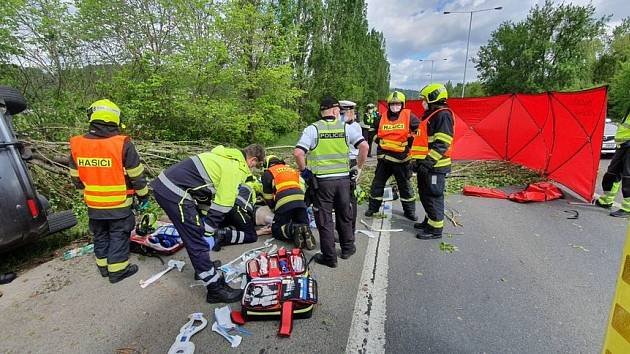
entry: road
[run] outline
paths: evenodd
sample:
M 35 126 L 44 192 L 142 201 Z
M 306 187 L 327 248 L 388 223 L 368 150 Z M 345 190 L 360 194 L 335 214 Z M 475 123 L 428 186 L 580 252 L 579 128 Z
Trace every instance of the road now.
M 333 270 L 315 264 L 311 269 L 319 284 L 320 301 L 311 319 L 295 321 L 291 339 L 278 339 L 276 322 L 249 322 L 245 327 L 252 332 L 233 352 L 252 353 L 300 352 L 340 353 L 352 348 L 365 347 L 366 352 L 415 353 L 596 353 L 600 350 L 628 221 L 611 218 L 602 209 L 569 205 L 566 200 L 535 204 L 519 204 L 507 201 L 451 195 L 446 201 L 464 227 L 456 227 L 447 221 L 446 232 L 451 235 L 441 240 L 417 240 L 409 222 L 402 218 L 399 203 L 394 201 L 393 217 L 385 220 L 365 219 L 378 228 L 404 228 L 403 232 L 381 233 L 376 239 L 357 234 L 358 253 L 348 260 L 339 260 L 339 267 Z M 190 313 L 203 312 L 209 320 L 214 307 L 204 303 L 204 288 L 191 286 L 193 273 L 189 263 L 182 273 L 173 272 L 144 290 L 137 285 L 163 267 L 156 258 L 133 258 L 140 266 L 140 274 L 113 286 L 98 275 L 89 256 L 69 261 L 54 260 L 26 272 L 11 284 L 0 286 L 4 296 L 0 298 L 1 352 L 12 353 L 158 353 L 167 351 Z M 208 327 L 192 338 L 199 354 L 229 351 L 228 343 Z M 214 256 L 224 261 L 229 261 L 254 245 L 226 247 Z M 458 250 L 450 254 L 440 250 L 440 241 L 454 245 Z M 580 211 L 578 220 L 567 220 L 569 208 Z M 173 258 L 188 260 L 184 251 Z

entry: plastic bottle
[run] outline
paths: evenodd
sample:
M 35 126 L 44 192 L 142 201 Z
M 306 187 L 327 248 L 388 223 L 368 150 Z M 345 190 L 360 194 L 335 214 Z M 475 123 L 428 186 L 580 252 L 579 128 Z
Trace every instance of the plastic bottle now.
M 82 247 L 78 247 L 68 251 L 64 252 L 63 258 L 64 260 L 68 260 L 77 257 L 89 254 L 94 252 L 94 246 L 93 244 L 89 244 Z

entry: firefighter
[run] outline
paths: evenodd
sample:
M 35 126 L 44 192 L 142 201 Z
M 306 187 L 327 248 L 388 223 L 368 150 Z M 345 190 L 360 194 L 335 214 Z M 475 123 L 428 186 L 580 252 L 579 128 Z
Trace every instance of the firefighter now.
M 352 230 L 352 207 L 350 202 L 351 188 L 351 178 L 357 178 L 366 160 L 368 147 L 362 135 L 355 131 L 347 128 L 345 123 L 340 118 L 340 106 L 338 101 L 331 97 L 324 97 L 320 103 L 320 109 L 321 119 L 305 128 L 301 137 L 294 150 L 294 154 L 298 168 L 313 194 L 313 209 L 320 237 L 320 246 L 321 252 L 314 256 L 315 262 L 333 268 L 337 266 L 337 254 L 335 249 L 334 228 L 332 213 L 334 208 L 337 217 L 341 252 L 341 259 L 347 259 L 356 252 Z M 359 155 L 357 161 L 357 169 L 350 176 L 349 155 L 349 144 L 359 149 Z M 305 160 L 308 153 L 308 168 Z
M 448 97 L 446 87 L 441 84 L 431 84 L 426 86 L 421 90 L 420 95 L 424 110 L 422 126 L 418 134 L 419 138 L 415 145 L 419 158 L 414 159 L 414 169 L 417 173 L 418 187 L 421 202 L 425 211 L 425 219 L 421 222 L 413 225 L 421 231 L 415 236 L 420 239 L 434 239 L 441 238 L 444 224 L 444 195 L 446 176 L 451 170 L 451 154 L 454 130 L 454 120 L 453 115 L 446 103 Z
M 378 212 L 382 203 L 385 184 L 390 177 L 394 175 L 398 188 L 405 218 L 416 222 L 414 193 L 409 176 L 409 153 L 413 140 L 414 133 L 420 125 L 420 121 L 409 109 L 405 109 L 405 95 L 395 90 L 387 98 L 388 109 L 384 117 L 379 119 L 374 123 L 378 128 L 376 141 L 378 145 L 377 150 L 377 165 L 374 179 L 372 183 L 368 209 L 364 215 L 369 217 Z
M 606 209 L 610 209 L 621 186 L 623 201 L 620 209 L 613 211 L 609 216 L 626 218 L 630 217 L 630 118 L 630 108 L 624 119 L 618 128 L 614 138 L 617 145 L 614 156 L 611 160 L 607 170 L 602 179 L 602 188 L 605 193 L 596 200 L 596 205 Z
M 368 103 L 366 108 L 366 112 L 364 113 L 363 118 L 360 123 L 362 129 L 362 133 L 368 144 L 368 157 L 372 156 L 371 152 L 372 150 L 372 144 L 376 130 L 374 123 L 379 119 L 380 119 L 380 115 L 376 109 L 374 104 Z
M 94 237 L 94 251 L 98 269 L 103 277 L 108 277 L 111 283 L 115 283 L 133 275 L 138 271 L 137 265 L 129 263 L 129 249 L 130 235 L 135 225 L 135 218 L 133 212 L 133 196 L 136 195 L 138 202 L 137 208 L 144 211 L 149 205 L 148 188 L 140 158 L 129 137 L 121 134 L 121 112 L 119 107 L 109 100 L 103 99 L 95 102 L 88 108 L 89 132 L 81 136 L 75 136 L 70 139 L 71 155 L 69 161 L 70 172 L 74 185 L 82 192 L 84 200 L 88 208 L 89 228 Z
M 357 198 L 356 193 L 357 191 L 358 175 L 355 170 L 357 169 L 357 160 L 359 153 L 358 149 L 351 145 L 350 147 L 349 158 L 350 166 L 352 173 L 355 178 L 351 179 L 351 192 L 352 216 L 352 231 L 354 235 L 356 231 L 357 207 Z M 356 103 L 351 101 L 343 100 L 339 102 L 341 110 L 340 112 L 342 119 L 346 124 L 346 129 L 355 130 L 362 133 L 362 127 L 355 121 L 356 107 Z M 338 220 L 336 225 L 340 224 Z
M 219 227 L 212 237 L 212 240 L 208 240 L 213 251 L 220 251 L 222 246 L 228 245 L 252 243 L 258 241 L 258 233 L 255 227 L 255 219 L 254 215 L 255 209 L 255 193 L 252 187 L 245 182 L 238 187 L 238 195 L 232 208 L 225 216 Z M 199 204 L 202 214 L 206 214 L 212 204 Z
M 156 200 L 176 227 L 184 243 L 197 277 L 203 281 L 208 291 L 206 299 L 207 303 L 236 302 L 241 298 L 242 291 L 229 287 L 220 272 L 218 272 L 210 258 L 210 245 L 203 237 L 214 237 L 226 215 L 231 211 L 237 199 L 238 187 L 251 174 L 251 170 L 264 162 L 265 153 L 263 147 L 253 143 L 242 150 L 217 146 L 210 151 L 193 156 L 173 165 L 161 173 L 151 184 Z
M 273 154 L 267 157 L 265 165 L 265 171 L 262 177 L 263 193 L 263 197 L 266 203 L 274 213 L 274 217 L 272 225 L 272 234 L 274 238 L 281 240 L 293 242 L 297 248 L 305 248 L 311 250 L 315 249 L 316 241 L 310 229 L 306 206 L 304 199 L 304 182 L 297 170 L 289 166 L 282 160 Z

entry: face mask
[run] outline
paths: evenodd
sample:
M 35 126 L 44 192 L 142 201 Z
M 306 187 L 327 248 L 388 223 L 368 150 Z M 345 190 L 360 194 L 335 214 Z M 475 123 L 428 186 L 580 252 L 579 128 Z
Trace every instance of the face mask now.
M 422 100 L 422 104 L 423 108 L 425 111 L 429 109 L 428 103 L 424 100 Z
M 394 113 L 396 113 L 400 112 L 402 108 L 402 104 L 393 104 L 389 106 L 390 110 Z

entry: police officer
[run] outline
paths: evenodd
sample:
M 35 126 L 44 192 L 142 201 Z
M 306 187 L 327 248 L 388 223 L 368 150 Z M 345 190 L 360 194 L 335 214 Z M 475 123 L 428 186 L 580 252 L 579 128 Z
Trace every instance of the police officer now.
M 630 118 L 630 108 L 624 119 L 618 128 L 614 138 L 617 145 L 614 156 L 611 160 L 607 170 L 602 179 L 602 188 L 605 193 L 596 200 L 596 205 L 606 209 L 610 209 L 621 186 L 623 198 L 621 208 L 609 214 L 609 216 L 626 218 L 630 217 Z
M 310 229 L 306 206 L 304 199 L 304 182 L 297 170 L 288 165 L 282 160 L 276 156 L 272 155 L 267 157 L 265 165 L 265 171 L 261 179 L 263 187 L 263 196 L 267 205 L 274 213 L 274 217 L 272 225 L 272 234 L 274 238 L 281 240 L 290 241 L 294 243 L 296 247 L 301 248 L 305 247 L 310 250 L 314 249 L 316 245 L 316 241 Z
M 405 97 L 403 93 L 394 90 L 387 98 L 388 109 L 384 117 L 379 119 L 374 123 L 378 126 L 377 135 L 377 165 L 371 189 L 369 205 L 365 215 L 369 217 L 378 212 L 382 203 L 385 184 L 390 177 L 394 174 L 399 191 L 405 217 L 413 221 L 417 220 L 415 213 L 415 198 L 413 189 L 409 179 L 409 153 L 413 140 L 413 135 L 420 125 L 420 120 L 408 109 L 404 109 Z
M 225 216 L 219 227 L 213 236 L 213 240 L 209 240 L 213 251 L 220 251 L 222 246 L 228 245 L 252 243 L 257 241 L 258 234 L 255 228 L 255 219 L 254 215 L 255 209 L 255 193 L 252 187 L 243 182 L 238 189 L 238 195 L 236 199 L 235 204 L 230 211 Z M 199 206 L 204 205 L 205 213 L 212 206 L 207 204 L 205 205 L 200 203 Z
M 353 235 L 356 231 L 357 207 L 357 200 L 356 193 L 358 181 L 357 160 L 360 151 L 354 146 L 350 145 L 349 159 L 350 163 L 351 173 L 354 178 L 351 179 L 351 193 L 352 215 L 352 227 Z M 356 110 L 355 112 L 356 103 L 346 100 L 341 100 L 340 105 L 341 110 L 340 113 L 342 118 L 346 123 L 346 129 L 355 131 L 357 132 L 352 134 L 362 133 L 362 128 L 355 120 Z M 339 221 L 335 224 L 339 226 Z
M 173 165 L 161 173 L 151 184 L 156 200 L 171 220 L 181 236 L 190 258 L 197 277 L 203 281 L 208 291 L 206 299 L 207 303 L 234 302 L 240 299 L 242 291 L 229 287 L 210 259 L 210 246 L 203 236 L 214 236 L 225 217 L 232 209 L 237 199 L 238 187 L 251 173 L 251 169 L 263 163 L 265 156 L 264 148 L 257 144 L 252 144 L 242 150 L 217 146 L 210 151 L 191 157 Z M 199 205 L 209 205 L 204 216 Z
M 88 208 L 89 228 L 94 237 L 94 251 L 98 269 L 103 277 L 108 277 L 111 283 L 115 283 L 136 273 L 138 269 L 137 265 L 129 263 L 129 242 L 130 234 L 136 224 L 132 208 L 134 193 L 139 199 L 139 209 L 146 209 L 148 205 L 148 188 L 140 158 L 129 137 L 120 134 L 121 123 L 120 118 L 121 112 L 118 106 L 109 100 L 103 99 L 95 102 L 89 107 L 87 113 L 90 124 L 88 133 L 82 136 L 75 136 L 70 139 L 71 156 L 69 160 L 70 174 L 74 184 L 83 194 L 84 200 Z
M 380 114 L 378 112 L 375 108 L 374 104 L 369 103 L 366 108 L 366 112 L 364 113 L 363 118 L 360 123 L 362 129 L 362 133 L 368 144 L 368 157 L 371 157 L 372 145 L 373 140 L 376 130 L 374 123 L 380 118 Z
M 324 97 L 320 103 L 320 109 L 321 119 L 305 128 L 301 137 L 294 151 L 297 165 L 302 175 L 314 192 L 313 208 L 320 237 L 320 244 L 321 252 L 314 256 L 314 261 L 332 268 L 337 267 L 337 257 L 335 246 L 332 214 L 333 208 L 337 216 L 342 259 L 347 259 L 356 252 L 352 230 L 352 207 L 350 202 L 351 188 L 351 181 L 349 159 L 349 144 L 359 149 L 359 153 L 355 177 L 359 174 L 367 156 L 368 145 L 362 135 L 351 129 L 347 129 L 347 125 L 340 118 L 340 106 L 338 101 L 331 97 Z M 305 160 L 308 153 L 308 168 Z
M 444 224 L 444 195 L 446 176 L 451 170 L 451 149 L 454 131 L 454 120 L 453 115 L 446 103 L 448 96 L 446 88 L 443 84 L 430 84 L 421 89 L 420 96 L 425 111 L 423 115 L 423 126 L 426 126 L 426 135 L 422 128 L 420 133 L 423 143 L 416 145 L 423 149 L 419 151 L 425 156 L 415 160 L 415 169 L 417 173 L 419 194 L 426 216 L 422 222 L 413 225 L 421 231 L 415 236 L 420 239 L 434 239 L 441 238 Z

